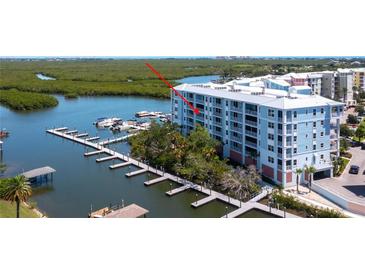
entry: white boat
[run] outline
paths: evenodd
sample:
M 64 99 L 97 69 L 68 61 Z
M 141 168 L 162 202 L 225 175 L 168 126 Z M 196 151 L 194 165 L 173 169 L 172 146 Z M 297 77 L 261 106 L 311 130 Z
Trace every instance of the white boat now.
M 145 117 L 147 117 L 151 114 L 147 111 L 139 111 L 141 112 L 137 112 L 135 116 L 140 118 Z
M 123 120 L 120 118 L 112 117 L 114 118 L 106 118 L 102 120 L 99 120 L 95 123 L 97 127 L 102 128 L 108 128 L 116 124 L 121 121 Z
M 133 127 L 134 125 L 134 123 L 130 121 L 123 121 L 122 123 L 118 123 L 111 126 L 110 129 L 110 130 L 115 131 L 124 131 L 129 129 Z

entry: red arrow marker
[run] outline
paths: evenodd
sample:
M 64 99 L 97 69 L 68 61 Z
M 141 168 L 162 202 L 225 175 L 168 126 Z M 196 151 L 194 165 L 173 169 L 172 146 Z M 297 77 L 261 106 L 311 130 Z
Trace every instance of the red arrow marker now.
M 148 63 L 146 63 L 146 65 L 153 73 L 157 75 L 157 77 L 161 80 L 170 88 L 175 92 L 175 94 L 181 98 L 194 112 L 195 114 L 199 114 L 200 113 L 198 108 L 196 108 L 183 96 L 176 90 L 174 88 L 163 76 Z

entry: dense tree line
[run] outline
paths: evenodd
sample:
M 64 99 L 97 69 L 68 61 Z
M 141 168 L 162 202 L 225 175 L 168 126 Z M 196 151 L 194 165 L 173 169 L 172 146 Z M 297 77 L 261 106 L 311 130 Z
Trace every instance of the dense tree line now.
M 6 89 L 15 88 L 21 91 L 39 92 L 44 93 L 70 94 L 69 98 L 78 95 L 127 95 L 148 96 L 164 98 L 169 98 L 169 90 L 145 65 L 146 61 L 150 63 L 168 79 L 172 81 L 185 77 L 192 76 L 217 74 L 229 79 L 239 76 L 251 77 L 267 74 L 282 74 L 294 71 L 300 72 L 316 69 L 329 69 L 326 64 L 328 60 L 303 59 L 281 60 L 246 59 L 236 60 L 202 59 L 124 60 L 87 60 L 57 60 L 50 61 L 40 60 L 36 61 L 12 60 L 1 60 L 1 66 L 0 89 Z M 53 81 L 40 80 L 36 77 L 37 72 L 57 79 Z
M 30 92 L 23 92 L 13 89 L 9 90 L 0 90 L 0 104 L 4 105 L 14 110 L 19 111 L 25 111 L 34 110 L 52 107 L 56 106 L 58 104 L 58 100 L 54 97 L 50 95 L 36 93 Z

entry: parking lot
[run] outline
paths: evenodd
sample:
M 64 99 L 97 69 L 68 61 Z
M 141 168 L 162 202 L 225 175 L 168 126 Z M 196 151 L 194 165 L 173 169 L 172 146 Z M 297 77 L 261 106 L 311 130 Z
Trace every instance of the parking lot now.
M 352 201 L 359 203 L 365 204 L 365 175 L 362 173 L 365 169 L 365 150 L 361 150 L 361 147 L 353 147 L 348 150 L 352 154 L 352 158 L 350 162 L 347 166 L 343 173 L 340 177 L 328 178 L 316 181 L 316 185 L 317 184 L 325 188 L 330 190 L 335 193 L 337 193 L 346 198 Z M 360 167 L 358 174 L 349 174 L 350 166 L 352 165 L 356 165 Z

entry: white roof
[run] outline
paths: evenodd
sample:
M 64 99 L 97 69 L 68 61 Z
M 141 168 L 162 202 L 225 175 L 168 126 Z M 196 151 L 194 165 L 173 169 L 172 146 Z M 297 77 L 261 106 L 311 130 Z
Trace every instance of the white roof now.
M 265 89 L 258 87 L 254 87 L 236 86 L 232 85 L 229 87 L 226 86 L 225 89 L 216 89 L 217 85 L 213 87 L 194 85 L 183 84 L 175 87 L 175 89 L 179 91 L 185 91 L 206 96 L 211 96 L 255 104 L 281 109 L 292 109 L 310 107 L 332 105 L 336 106 L 343 105 L 343 103 L 337 102 L 318 95 L 312 95 L 294 94 L 289 96 L 288 92 L 280 90 L 269 89 Z M 226 85 L 218 85 L 221 87 Z
M 270 79 L 266 80 L 277 84 L 283 86 L 290 86 L 290 84 L 286 81 L 282 79 Z

